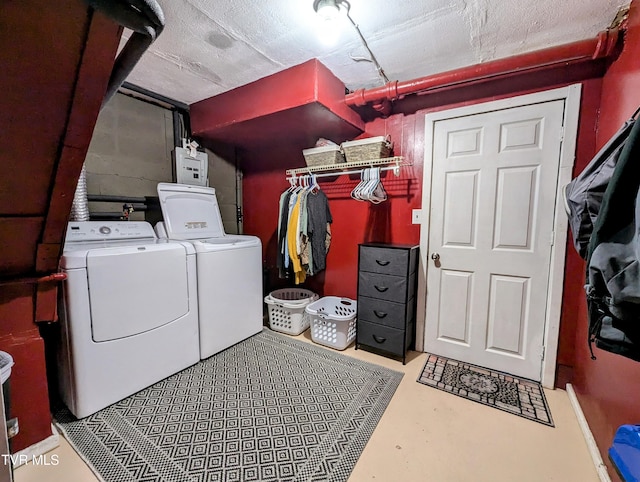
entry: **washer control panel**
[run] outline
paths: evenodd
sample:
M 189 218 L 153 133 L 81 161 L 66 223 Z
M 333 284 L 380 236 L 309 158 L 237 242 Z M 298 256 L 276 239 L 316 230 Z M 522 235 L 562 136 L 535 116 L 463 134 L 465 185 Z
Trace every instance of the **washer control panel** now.
M 67 228 L 66 242 L 80 242 L 106 240 L 118 240 L 148 238 L 156 238 L 155 232 L 150 224 L 146 222 L 108 221 L 82 221 L 80 222 L 70 221 Z

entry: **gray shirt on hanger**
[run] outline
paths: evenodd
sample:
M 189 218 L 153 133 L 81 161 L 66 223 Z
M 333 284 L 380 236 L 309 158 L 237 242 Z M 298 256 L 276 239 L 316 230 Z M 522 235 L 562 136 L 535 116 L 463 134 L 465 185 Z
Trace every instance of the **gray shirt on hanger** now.
M 307 196 L 308 230 L 309 236 L 311 243 L 314 274 L 326 268 L 326 257 L 328 249 L 325 243 L 327 232 L 327 223 L 332 223 L 332 218 L 327 197 L 322 191 L 309 192 Z

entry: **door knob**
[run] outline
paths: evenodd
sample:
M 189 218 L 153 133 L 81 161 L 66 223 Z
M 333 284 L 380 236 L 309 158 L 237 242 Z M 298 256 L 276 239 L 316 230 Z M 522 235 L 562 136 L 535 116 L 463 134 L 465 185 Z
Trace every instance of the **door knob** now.
M 437 253 L 432 253 L 431 258 L 432 260 L 437 261 L 440 259 L 440 255 Z

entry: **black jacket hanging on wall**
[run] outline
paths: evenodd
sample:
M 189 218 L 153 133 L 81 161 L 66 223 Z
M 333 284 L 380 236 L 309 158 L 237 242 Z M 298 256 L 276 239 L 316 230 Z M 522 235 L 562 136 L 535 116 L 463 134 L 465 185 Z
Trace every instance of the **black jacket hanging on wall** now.
M 606 189 L 589 244 L 587 263 L 587 283 L 585 287 L 587 293 L 590 343 L 594 341 L 597 347 L 635 360 L 640 362 L 640 201 L 639 197 L 640 179 L 640 122 L 636 122 L 631 130 Z
M 598 153 L 593 158 L 580 174 L 567 185 L 564 191 L 567 213 L 569 217 L 569 223 L 575 248 L 583 259 L 587 259 L 590 239 L 601 207 L 604 194 L 610 181 L 622 151 L 638 115 L 640 111 L 638 108 L 634 113 Z

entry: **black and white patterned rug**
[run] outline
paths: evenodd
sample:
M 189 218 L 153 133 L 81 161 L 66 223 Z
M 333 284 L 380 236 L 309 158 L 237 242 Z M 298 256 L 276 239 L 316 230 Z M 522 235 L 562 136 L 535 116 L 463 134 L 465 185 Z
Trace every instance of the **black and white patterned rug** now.
M 550 410 L 540 383 L 501 372 L 484 368 L 467 363 L 432 354 L 427 354 L 427 361 L 417 381 L 424 384 L 510 413 L 554 427 Z
M 55 414 L 57 424 L 65 436 L 99 477 L 106 482 L 175 481 L 346 481 L 401 380 L 403 374 L 269 331 L 265 331 L 154 385 L 89 417 L 77 421 L 66 409 Z

